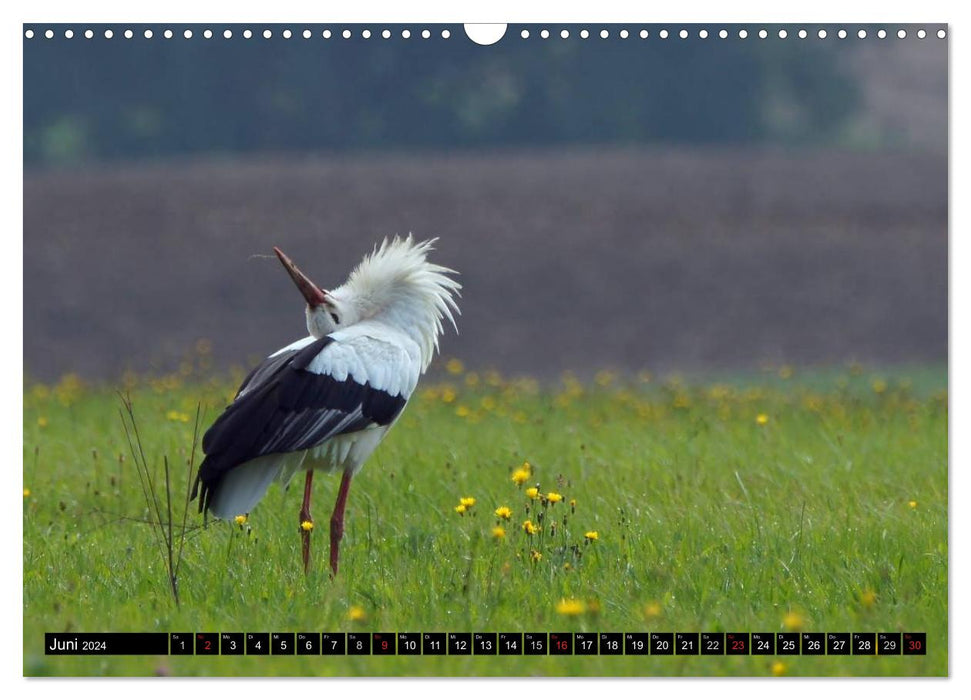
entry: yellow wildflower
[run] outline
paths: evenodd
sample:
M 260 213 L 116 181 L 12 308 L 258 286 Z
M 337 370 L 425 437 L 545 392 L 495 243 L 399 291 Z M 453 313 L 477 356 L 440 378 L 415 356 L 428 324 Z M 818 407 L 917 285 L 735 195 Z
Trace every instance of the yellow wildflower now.
M 575 498 L 570 500 L 569 504 L 571 508 L 575 508 L 577 504 L 577 502 Z
M 542 558 L 543 555 L 537 550 L 531 550 L 531 558 L 533 562 L 539 562 Z
M 583 614 L 586 610 L 586 605 L 583 601 L 575 599 L 569 599 L 563 598 L 555 605 L 556 612 L 562 615 L 571 616 L 575 616 Z
M 525 492 L 528 498 L 534 500 L 539 497 L 539 489 L 536 487 L 529 487 Z
M 31 396 L 35 399 L 40 401 L 48 399 L 50 395 L 50 388 L 43 384 L 34 384 L 31 389 Z
M 454 507 L 454 511 L 459 514 L 462 515 L 466 512 L 467 508 L 464 504 L 460 504 Z
M 876 379 L 872 384 L 872 388 L 875 393 L 880 394 L 884 393 L 887 388 L 887 382 L 881 379 Z
M 468 417 L 471 412 L 469 408 L 464 405 L 459 405 L 455 410 L 456 415 L 460 417 Z
M 863 606 L 868 608 L 872 607 L 875 603 L 877 598 L 876 593 L 871 589 L 866 589 L 861 593 L 860 598 L 860 602 Z
M 594 541 L 599 539 L 599 535 L 598 531 L 587 531 L 584 536 L 588 541 Z
M 522 526 L 523 530 L 529 535 L 534 535 L 539 531 L 539 527 L 538 527 L 531 522 L 531 520 L 525 520 Z
M 660 617 L 662 613 L 661 605 L 658 602 L 654 601 L 645 606 L 644 611 L 645 616 L 650 619 L 654 619 Z
M 512 512 L 510 508 L 506 506 L 499 506 L 495 511 L 496 517 L 507 520 L 511 518 L 511 514 Z
M 314 527 L 314 523 L 310 520 L 301 522 L 301 529 L 306 532 L 310 532 Z
M 554 492 L 549 492 L 546 497 L 546 500 L 551 503 L 555 503 L 559 502 L 563 500 L 563 496 L 561 494 Z
M 476 372 L 471 372 L 465 375 L 464 381 L 466 386 L 473 387 L 477 386 L 479 383 L 479 376 Z
M 803 627 L 804 623 L 803 617 L 796 611 L 790 611 L 783 617 L 783 625 L 786 629 L 796 631 L 800 630 Z
M 457 375 L 462 373 L 464 370 L 464 365 L 461 360 L 455 358 L 451 358 L 446 364 L 446 369 L 449 374 Z
M 918 504 L 916 500 L 911 500 L 907 503 L 911 509 L 916 509 Z
M 248 520 L 248 516 L 244 514 L 239 515 L 235 516 L 234 520 L 237 525 L 241 526 L 245 524 Z
M 774 662 L 771 667 L 771 671 L 774 676 L 781 676 L 786 673 L 788 668 L 786 664 L 780 661 Z
M 183 412 L 178 411 L 174 410 L 171 410 L 166 413 L 166 418 L 171 421 L 182 422 L 188 422 L 190 419 L 189 415 Z
M 689 397 L 686 393 L 680 391 L 675 394 L 671 405 L 675 408 L 689 408 L 691 405 L 691 401 Z
M 474 506 L 477 500 L 473 497 L 461 497 L 460 500 L 460 504 L 466 507 L 466 508 L 470 508 Z
M 23 497 L 26 498 L 30 497 L 31 493 L 30 489 L 28 488 L 24 488 L 23 491 Z
M 764 426 L 769 422 L 769 418 L 767 414 L 763 413 L 759 413 L 756 418 L 756 424 Z
M 444 403 L 451 403 L 455 401 L 457 395 L 454 389 L 450 387 L 444 387 L 441 393 L 441 398 Z
M 512 481 L 518 485 L 521 485 L 531 477 L 531 467 L 528 461 L 524 461 L 523 465 L 514 471 L 512 475 Z
M 75 402 L 80 396 L 84 387 L 79 375 L 73 373 L 69 373 L 62 376 L 59 382 L 54 388 L 54 392 L 58 399 L 63 405 L 68 406 Z
M 361 606 L 354 605 L 349 608 L 347 616 L 349 620 L 353 622 L 358 622 L 366 620 L 366 614 L 364 610 Z
M 499 539 L 503 539 L 506 533 L 504 527 L 496 525 L 492 530 L 492 534 L 494 538 Z
M 617 375 L 615 372 L 608 370 L 601 370 L 595 374 L 595 382 L 600 386 L 604 387 L 608 386 L 615 381 Z

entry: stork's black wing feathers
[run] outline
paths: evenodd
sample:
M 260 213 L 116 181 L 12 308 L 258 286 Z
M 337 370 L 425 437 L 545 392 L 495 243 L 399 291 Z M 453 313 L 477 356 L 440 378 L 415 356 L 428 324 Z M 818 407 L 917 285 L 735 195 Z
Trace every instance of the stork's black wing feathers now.
M 200 511 L 207 510 L 214 490 L 228 471 L 257 457 L 308 449 L 336 435 L 353 432 L 375 425 L 388 425 L 400 414 L 406 403 L 405 398 L 356 381 L 349 376 L 343 380 L 310 371 L 306 367 L 334 340 L 327 335 L 300 349 L 290 350 L 268 358 L 251 372 L 242 384 L 234 401 L 206 432 L 202 445 L 206 456 L 199 469 L 192 495 L 195 499 L 201 483 Z

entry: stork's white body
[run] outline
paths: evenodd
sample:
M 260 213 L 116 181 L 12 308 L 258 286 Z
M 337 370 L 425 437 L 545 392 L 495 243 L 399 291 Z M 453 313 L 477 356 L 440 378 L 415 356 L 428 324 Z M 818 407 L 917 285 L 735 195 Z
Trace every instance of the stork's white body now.
M 287 482 L 298 472 L 307 471 L 301 522 L 304 539 L 304 567 L 308 566 L 311 482 L 314 471 L 342 471 L 341 486 L 331 523 L 331 566 L 336 575 L 338 545 L 343 529 L 343 517 L 349 483 L 401 414 L 438 347 L 443 317 L 454 323 L 452 312 L 459 312 L 453 297 L 461 286 L 447 275 L 454 272 L 425 260 L 432 241 L 417 243 L 410 237 L 387 240 L 356 267 L 344 285 L 326 293 L 307 278 L 278 248 L 274 250 L 307 301 L 306 320 L 310 335 L 268 356 L 244 381 L 233 402 L 206 432 L 203 441 L 204 460 L 200 466 L 193 498 L 201 486 L 200 509 L 225 520 L 252 511 L 274 480 Z
M 270 484 L 275 481 L 286 484 L 299 472 L 311 469 L 324 472 L 347 471 L 356 474 L 393 425 L 373 425 L 348 433 L 341 432 L 344 425 L 361 419 L 360 411 L 347 414 L 332 429 L 335 435 L 308 449 L 290 452 L 274 452 L 286 448 L 288 440 L 297 437 L 282 430 L 268 447 L 275 453 L 251 459 L 228 473 L 210 503 L 210 510 L 217 518 L 230 519 L 239 514 L 249 513 L 263 497 Z M 330 334 L 335 342 L 329 344 L 311 361 L 306 370 L 316 375 L 327 375 L 338 381 L 370 386 L 407 401 L 416 387 L 422 371 L 421 351 L 418 345 L 405 334 L 378 322 L 362 322 L 350 328 Z M 298 351 L 312 344 L 317 339 L 308 336 L 270 355 L 268 361 L 287 352 Z M 334 415 L 323 411 L 315 424 L 317 428 Z M 254 390 L 244 385 L 237 399 Z

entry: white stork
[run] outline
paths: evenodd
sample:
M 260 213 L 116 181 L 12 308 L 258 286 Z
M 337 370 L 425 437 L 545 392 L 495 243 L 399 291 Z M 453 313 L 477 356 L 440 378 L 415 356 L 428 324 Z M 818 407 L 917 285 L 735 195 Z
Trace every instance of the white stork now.
M 310 499 L 313 471 L 342 471 L 342 478 L 330 525 L 330 563 L 334 576 L 338 570 L 339 549 L 350 482 L 402 412 L 437 349 L 444 317 L 454 325 L 460 284 L 446 275 L 455 271 L 426 261 L 434 240 L 417 243 L 411 237 L 385 240 L 353 270 L 344 285 L 326 292 L 309 280 L 280 249 L 273 249 L 307 302 L 306 319 L 309 336 L 273 353 L 246 377 L 232 402 L 203 436 L 204 457 L 191 496 L 195 498 L 201 486 L 200 510 L 223 520 L 247 513 L 261 500 L 272 480 L 287 483 L 299 470 L 307 471 L 300 519 L 304 570 L 309 566 L 311 527 Z

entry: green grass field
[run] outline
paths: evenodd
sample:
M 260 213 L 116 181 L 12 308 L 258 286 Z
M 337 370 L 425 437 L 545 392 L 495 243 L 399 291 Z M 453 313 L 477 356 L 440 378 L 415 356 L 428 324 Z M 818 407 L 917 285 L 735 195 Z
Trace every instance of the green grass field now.
M 339 480 L 335 474 L 315 479 L 314 559 L 309 577 L 301 572 L 298 524 L 302 478 L 287 491 L 274 485 L 244 525 L 216 521 L 204 529 L 192 503 L 179 578 L 181 606 L 175 606 L 158 540 L 145 520 L 150 517 L 122 426 L 117 388 L 88 387 L 69 375 L 53 386 L 27 383 L 24 401 L 24 674 L 29 675 L 463 675 L 917 676 L 947 674 L 947 376 L 944 367 L 907 368 L 881 373 L 854 366 L 812 371 L 782 367 L 752 375 L 690 379 L 639 377 L 624 382 L 605 371 L 587 384 L 568 378 L 554 386 L 465 371 L 454 361 L 444 382 L 423 384 L 398 424 L 352 484 L 340 576 L 331 581 L 326 564 L 327 524 Z M 325 657 L 53 657 L 42 654 L 44 631 L 325 631 L 924 631 L 928 655 L 887 657 Z M 208 379 L 189 366 L 181 375 L 151 380 L 126 377 L 148 459 L 160 480 L 163 454 L 172 463 L 176 536 L 184 502 L 194 413 L 201 401 L 206 428 L 234 391 L 234 379 Z M 517 486 L 512 477 L 528 461 L 529 477 Z M 470 496 L 476 502 L 461 515 L 455 507 Z M 510 508 L 509 520 L 494 515 L 500 505 Z

